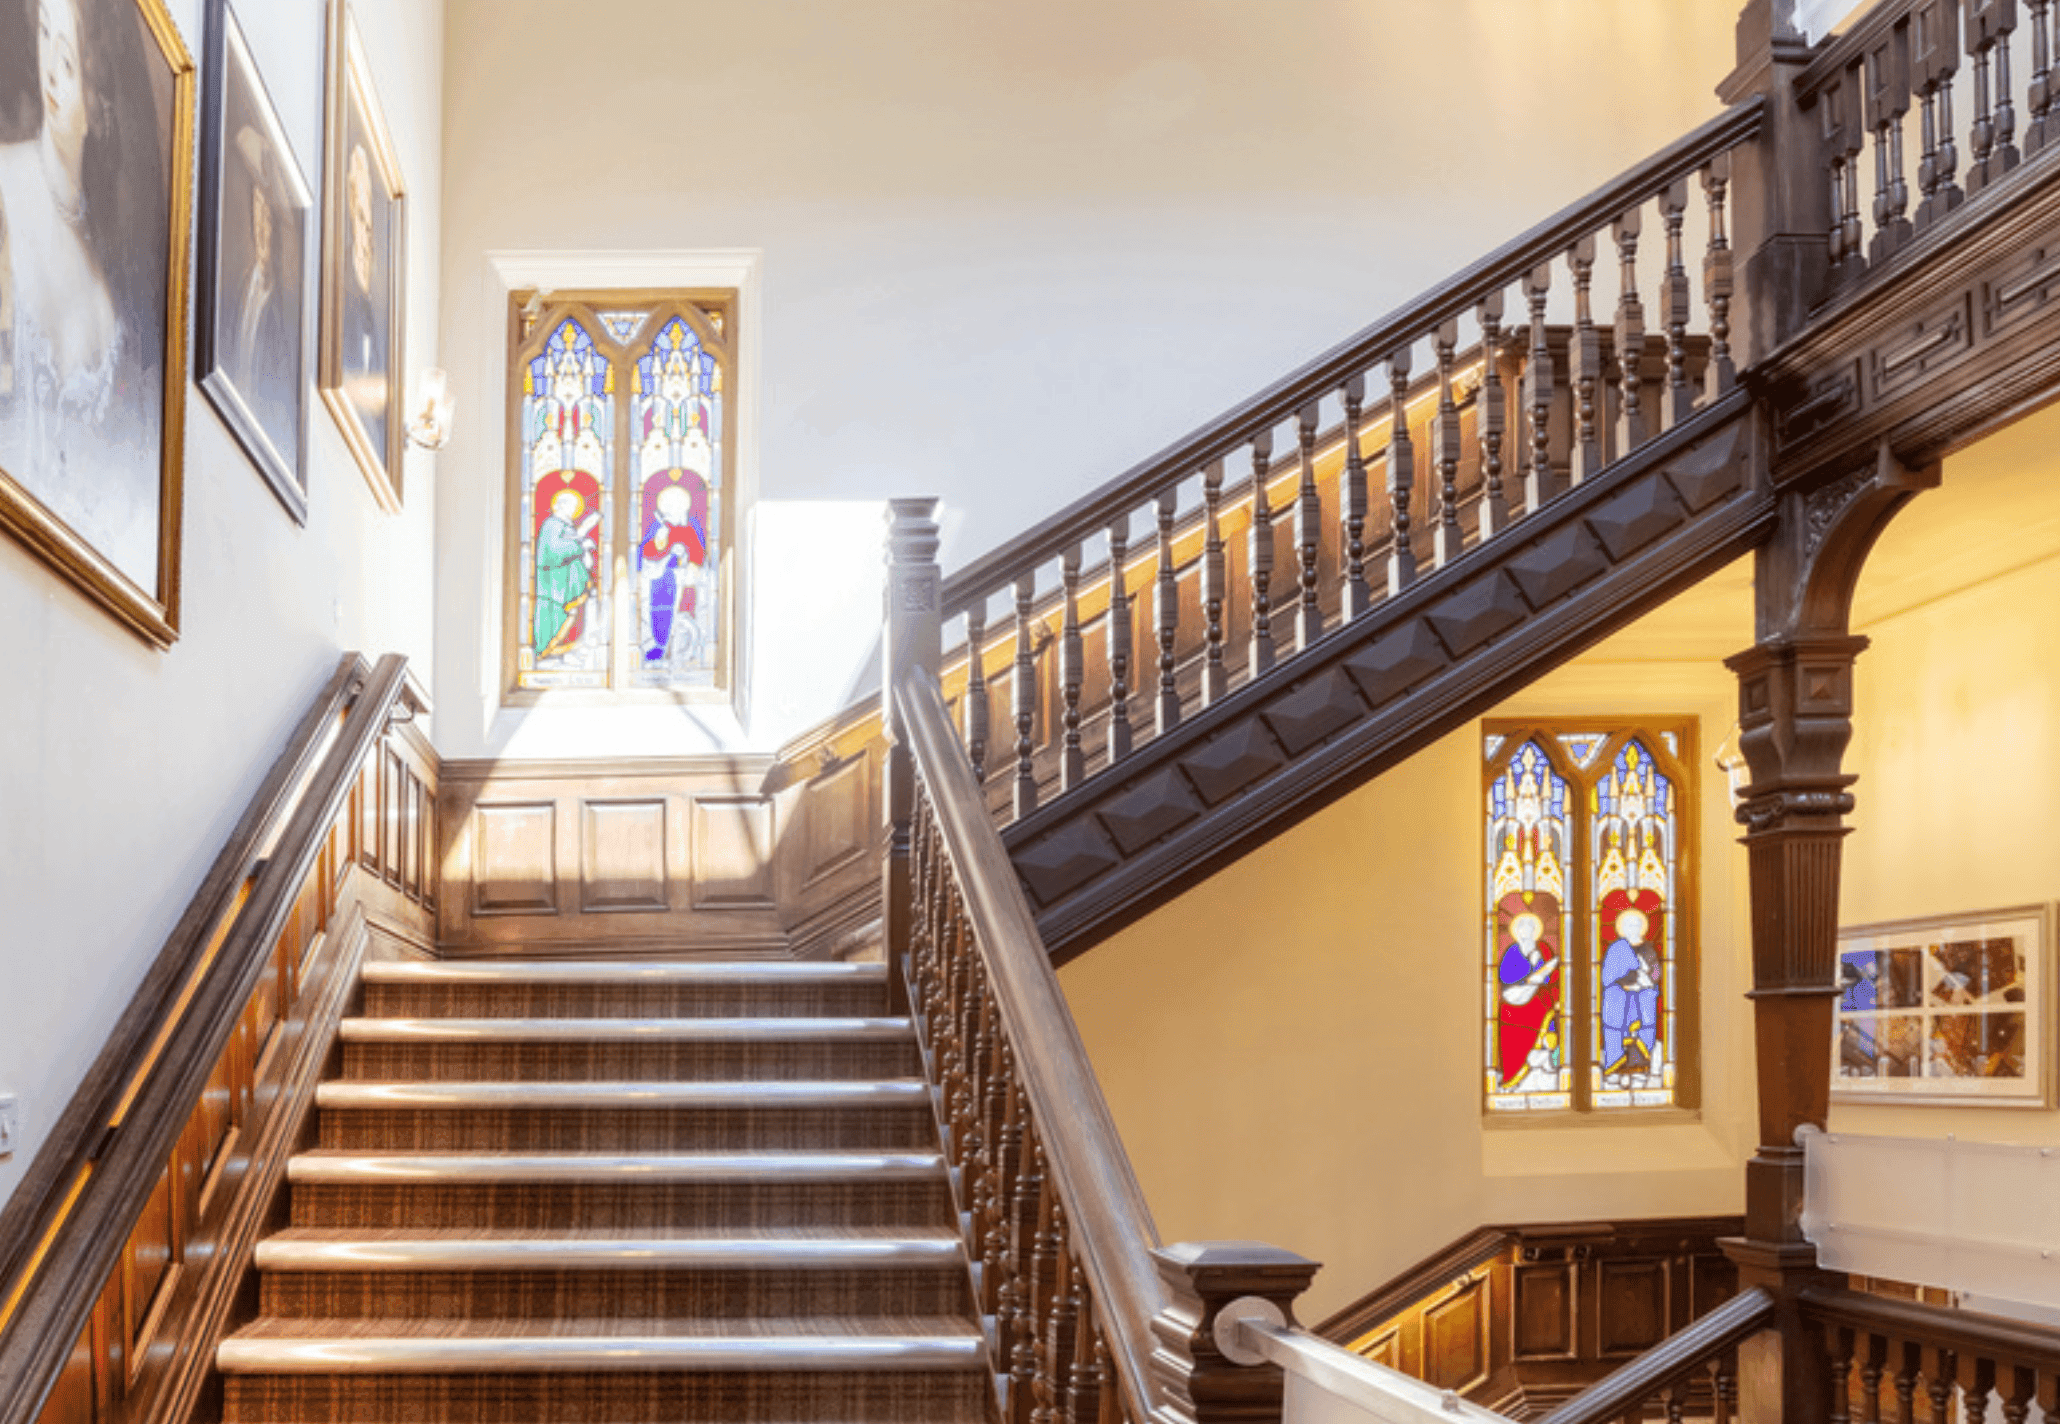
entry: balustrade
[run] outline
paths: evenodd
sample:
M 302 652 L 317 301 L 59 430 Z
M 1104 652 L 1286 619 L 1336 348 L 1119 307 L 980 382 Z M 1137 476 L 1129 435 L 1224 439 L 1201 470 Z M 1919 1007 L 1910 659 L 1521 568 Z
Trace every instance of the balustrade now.
M 1828 1416 L 1832 1424 L 1949 1424 L 1956 1418 L 1976 1422 L 1991 1417 L 1991 1402 L 2006 1424 L 2023 1424 L 2035 1403 L 2047 1419 L 2060 1409 L 2060 1343 L 2049 1330 L 1948 1308 L 1829 1288 L 1804 1291 L 1800 1307 L 1806 1326 L 1818 1331 L 1829 1363 L 1830 1397 Z
M 1595 194 L 947 582 L 941 608 L 948 632 L 964 636 L 942 679 L 999 817 L 1018 820 L 1253 681 L 1281 675 L 1300 654 L 1516 527 L 1526 515 L 1727 395 L 1736 383 L 1728 343 L 1732 278 L 1724 215 L 1731 152 L 1758 137 L 1760 107 L 1752 102 L 1731 111 Z M 1016 757 L 998 767 L 989 744 L 991 681 L 1010 668 Z M 1665 233 L 1665 263 L 1650 333 L 1637 259 L 1641 232 Z M 1151 589 L 1151 678 L 1137 671 L 1132 598 Z M 1133 715 L 1133 693 L 1150 688 L 1152 716 Z M 1504 325 L 1513 290 L 1525 316 Z M 1595 261 L 1605 234 L 1615 261 Z M 1130 541 L 1140 516 L 1153 537 Z

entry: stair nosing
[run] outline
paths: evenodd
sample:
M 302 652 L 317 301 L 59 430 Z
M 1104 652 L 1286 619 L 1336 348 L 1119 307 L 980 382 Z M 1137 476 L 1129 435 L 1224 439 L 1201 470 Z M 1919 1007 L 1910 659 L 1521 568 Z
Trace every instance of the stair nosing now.
M 361 979 L 368 984 L 447 983 L 571 984 L 734 983 L 828 984 L 885 982 L 886 965 L 877 961 L 603 961 L 569 960 L 416 961 L 384 960 L 364 964 Z
M 645 1154 L 577 1153 L 539 1154 L 460 1153 L 370 1153 L 334 1150 L 297 1154 L 288 1161 L 288 1180 L 301 1184 L 389 1182 L 397 1184 L 430 1184 L 442 1182 L 668 1182 L 864 1181 L 944 1180 L 946 1164 L 941 1153 L 865 1152 L 788 1152 Z
M 345 1042 L 376 1043 L 521 1041 L 526 1042 L 678 1042 L 913 1041 L 913 1022 L 905 1017 L 786 1017 L 666 1018 L 433 1017 L 415 1016 L 357 1016 L 340 1021 L 339 1034 Z
M 560 1370 L 940 1370 L 977 1368 L 986 1358 L 986 1341 L 970 1329 L 966 1333 L 893 1335 L 697 1336 L 662 1335 L 548 1336 L 229 1337 L 217 1347 L 216 1365 L 224 1374 L 469 1373 L 483 1370 L 537 1372 Z
M 422 1109 L 449 1108 L 633 1110 L 659 1108 L 852 1108 L 916 1106 L 926 1101 L 930 1086 L 920 1079 L 855 1079 L 851 1080 L 641 1081 L 421 1081 L 402 1082 L 326 1081 L 316 1087 L 316 1104 L 327 1109 Z
M 756 1270 L 825 1270 L 945 1267 L 963 1264 L 963 1243 L 955 1233 L 885 1237 L 753 1238 L 687 1237 L 417 1237 L 394 1239 L 311 1239 L 275 1235 L 257 1243 L 253 1262 L 259 1270 L 313 1273 L 411 1271 L 428 1273 L 491 1270 L 621 1270 L 688 1268 Z

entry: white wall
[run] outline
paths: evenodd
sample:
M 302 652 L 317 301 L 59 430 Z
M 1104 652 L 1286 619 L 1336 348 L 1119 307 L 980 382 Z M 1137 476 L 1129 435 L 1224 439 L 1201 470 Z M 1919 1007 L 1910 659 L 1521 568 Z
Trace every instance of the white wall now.
M 187 394 L 182 636 L 169 652 L 154 652 L 12 542 L 0 538 L 0 627 L 7 629 L 8 671 L 0 676 L 0 720 L 11 732 L 0 775 L 0 1091 L 21 1097 L 21 1147 L 0 1161 L 0 1198 L 12 1191 L 289 732 L 345 648 L 403 652 L 429 677 L 435 463 L 411 452 L 404 514 L 382 516 L 323 406 L 314 398 L 309 524 L 296 528 L 196 387 Z M 353 0 L 410 193 L 408 366 L 437 362 L 442 0 Z M 307 175 L 319 190 L 324 33 L 322 0 L 243 0 L 237 8 Z M 203 56 L 202 0 L 171 0 L 170 10 L 196 63 Z
M 456 755 L 543 754 L 595 745 L 684 751 L 713 730 L 674 716 L 668 733 L 645 718 L 497 717 L 499 640 L 483 610 L 503 488 L 502 388 L 482 385 L 476 353 L 502 347 L 506 317 L 482 282 L 492 252 L 755 249 L 762 259 L 761 417 L 756 464 L 760 503 L 945 495 L 947 568 L 999 543 L 1637 161 L 1715 111 L 1712 87 L 1731 68 L 1737 0 L 1446 0 L 1299 0 L 1290 6 L 1239 0 L 892 0 L 743 4 L 700 0 L 450 0 L 444 346 L 467 414 L 444 462 L 439 612 L 439 735 Z M 777 538 L 761 528 L 758 566 L 847 640 L 870 640 L 878 588 L 828 576 L 823 549 L 878 540 L 866 512 L 840 530 Z M 828 715 L 844 693 L 837 678 L 786 674 L 794 718 Z M 759 695 L 755 741 L 791 729 Z M 760 636 L 761 673 L 792 653 Z

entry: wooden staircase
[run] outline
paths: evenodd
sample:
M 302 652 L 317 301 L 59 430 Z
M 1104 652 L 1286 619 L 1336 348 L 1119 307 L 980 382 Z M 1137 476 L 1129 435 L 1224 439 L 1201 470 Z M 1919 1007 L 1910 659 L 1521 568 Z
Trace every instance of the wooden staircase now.
M 888 1015 L 884 966 L 834 963 L 374 963 L 365 967 L 363 1016 L 343 1021 L 341 1072 L 317 1090 L 315 1145 L 290 1160 L 288 1225 L 258 1243 L 259 1316 L 220 1346 L 225 1420 L 290 1424 L 340 1420 L 521 1424 L 651 1424 L 663 1420 L 976 1421 L 991 1409 L 985 1352 L 911 1023 Z

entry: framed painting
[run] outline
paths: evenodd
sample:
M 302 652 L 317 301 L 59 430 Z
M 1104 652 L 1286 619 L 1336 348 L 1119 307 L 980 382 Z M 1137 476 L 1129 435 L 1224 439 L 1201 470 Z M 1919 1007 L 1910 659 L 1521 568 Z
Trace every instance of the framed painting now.
M 193 65 L 161 0 L 0 0 L 0 526 L 147 640 L 164 648 L 177 638 L 189 227 L 192 211 Z
M 1855 927 L 1840 930 L 1832 1089 L 1840 1100 L 1952 1103 L 1991 1102 L 2042 1105 L 2047 1099 L 2050 980 L 2047 959 L 2053 924 L 2048 906 L 2031 906 Z
M 398 513 L 402 504 L 405 278 L 405 196 L 396 157 L 375 90 L 362 40 L 345 0 L 331 0 L 325 162 L 320 383 L 322 395 L 382 509 Z
M 201 387 L 294 520 L 305 524 L 307 509 L 306 463 L 312 303 L 308 299 L 314 216 L 314 200 L 229 0 L 210 0 L 201 133 L 200 251 L 198 269 L 196 355 Z

